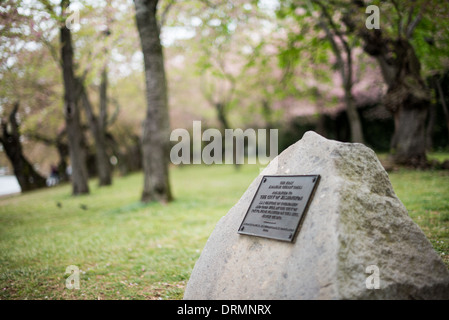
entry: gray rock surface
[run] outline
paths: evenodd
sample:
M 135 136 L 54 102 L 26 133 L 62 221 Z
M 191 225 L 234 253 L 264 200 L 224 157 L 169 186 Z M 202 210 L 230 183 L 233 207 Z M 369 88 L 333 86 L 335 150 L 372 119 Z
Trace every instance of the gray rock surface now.
M 372 150 L 361 144 L 351 144 L 328 140 L 313 132 L 307 132 L 302 139 L 280 154 L 252 183 L 235 206 L 218 222 L 193 270 L 183 299 L 449 299 L 449 271 L 417 225 L 410 218 L 405 207 L 395 195 L 387 174 Z M 297 175 L 318 174 L 322 177 L 294 244 L 290 243 L 238 234 L 237 231 L 256 191 L 262 175 Z M 372 264 L 379 268 L 380 289 L 367 289 L 366 280 L 371 274 L 365 271 Z

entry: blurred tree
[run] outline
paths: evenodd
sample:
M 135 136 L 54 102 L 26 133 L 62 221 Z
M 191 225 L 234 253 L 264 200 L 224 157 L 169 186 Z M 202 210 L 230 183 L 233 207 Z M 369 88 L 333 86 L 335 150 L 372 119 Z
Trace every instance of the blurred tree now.
M 352 91 L 354 83 L 354 55 L 353 51 L 357 44 L 353 36 L 347 33 L 342 27 L 341 17 L 334 15 L 329 3 L 316 0 L 307 1 L 281 1 L 281 5 L 278 11 L 278 16 L 283 19 L 289 19 L 296 24 L 289 32 L 288 43 L 294 43 L 286 48 L 296 59 L 304 59 L 307 55 L 306 51 L 320 52 L 321 56 L 325 56 L 325 60 L 317 61 L 321 58 L 315 56 L 306 61 L 313 62 L 312 66 L 308 66 L 304 63 L 301 63 L 301 67 L 305 69 L 312 69 L 312 75 L 317 76 L 317 70 L 321 68 L 324 62 L 328 64 L 332 61 L 327 57 L 333 55 L 335 59 L 334 67 L 338 70 L 341 78 L 342 87 L 344 94 L 344 98 L 351 135 L 351 141 L 356 142 L 363 143 L 364 139 L 361 121 L 357 111 Z M 320 93 L 316 85 L 310 92 L 312 96 L 315 100 L 320 98 Z M 316 80 L 323 81 L 323 77 Z M 284 51 L 284 57 L 288 53 Z
M 88 174 L 86 164 L 86 153 L 83 144 L 83 140 L 80 119 L 80 110 L 78 104 L 78 97 L 81 93 L 75 77 L 74 70 L 73 52 L 71 31 L 64 22 L 67 17 L 68 8 L 70 4 L 70 0 L 61 0 L 61 16 L 64 20 L 60 28 L 61 58 L 61 62 L 63 74 L 64 92 L 64 105 L 66 125 L 71 163 L 71 171 L 72 193 L 76 195 L 89 193 L 88 178 Z
M 443 91 L 441 83 L 442 80 L 440 75 L 437 74 L 432 77 L 432 81 L 436 92 L 436 94 L 441 104 L 443 111 L 445 117 L 448 134 L 448 139 L 449 137 L 449 109 L 446 102 L 446 97 Z M 431 135 L 429 135 L 430 137 L 430 141 L 431 139 Z
M 154 201 L 167 202 L 172 200 L 171 187 L 170 189 L 168 166 L 170 150 L 170 128 L 168 112 L 167 95 L 167 88 L 163 54 L 162 47 L 160 41 L 160 28 L 156 16 L 158 0 L 134 0 L 136 14 L 135 12 L 136 23 L 140 38 L 144 62 L 144 66 L 146 82 L 146 91 L 147 107 L 146 118 L 143 123 L 142 146 L 144 178 L 144 187 L 141 199 L 144 202 Z
M 430 40 L 441 44 L 444 37 L 443 47 L 447 47 L 447 35 L 442 37 L 442 33 L 447 34 L 449 3 L 438 1 L 426 1 L 418 0 L 398 1 L 394 0 L 384 1 L 369 1 L 353 0 L 349 3 L 340 1 L 332 2 L 334 10 L 339 10 L 344 15 L 343 20 L 347 28 L 362 39 L 364 51 L 378 61 L 384 80 L 388 87 L 384 100 L 385 106 L 394 114 L 395 126 L 395 132 L 391 141 L 391 148 L 395 163 L 419 167 L 427 165 L 426 154 L 426 121 L 431 103 L 431 95 L 423 77 L 422 61 L 431 59 L 438 61 L 438 55 L 433 52 L 422 42 L 425 34 L 429 29 L 429 25 L 434 25 L 437 31 Z M 368 4 L 380 6 L 380 28 L 369 29 L 366 25 L 367 16 L 365 12 Z M 426 51 L 429 56 L 418 55 L 419 51 Z M 418 42 L 414 42 L 414 38 L 419 38 Z
M 25 157 L 22 150 L 21 137 L 19 126 L 17 119 L 17 114 L 19 106 L 19 102 L 16 102 L 9 116 L 9 120 L 2 119 L 1 124 L 2 134 L 0 137 L 0 143 L 2 144 L 5 151 L 13 166 L 15 175 L 20 185 L 22 192 L 33 190 L 39 188 L 46 187 L 46 180 L 39 173 L 35 171 L 33 167 Z
M 87 66 L 83 75 L 77 79 L 77 84 L 80 88 L 81 94 L 81 103 L 86 113 L 90 129 L 94 138 L 95 148 L 95 157 L 96 169 L 98 176 L 99 186 L 106 186 L 112 184 L 112 167 L 110 161 L 110 157 L 107 151 L 107 138 L 108 116 L 108 99 L 107 94 L 108 78 L 107 80 L 108 70 L 107 66 L 108 64 L 111 44 L 107 40 L 111 34 L 112 14 L 111 0 L 107 0 L 103 9 L 103 14 L 105 18 L 104 28 L 99 37 L 97 31 L 90 31 L 97 39 L 101 38 L 99 42 L 102 49 L 102 53 L 100 70 L 101 76 L 100 75 L 99 102 L 99 109 L 98 116 L 94 113 L 94 108 L 89 98 L 88 91 L 85 87 L 86 78 L 86 74 L 89 70 L 90 65 Z
M 325 31 L 327 40 L 330 42 L 332 50 L 337 62 L 337 67 L 340 71 L 344 92 L 344 97 L 348 119 L 351 130 L 351 141 L 354 142 L 363 143 L 364 141 L 362 126 L 361 121 L 356 108 L 352 92 L 352 88 L 354 83 L 353 76 L 354 69 L 353 64 L 353 48 L 355 44 L 354 40 L 341 29 L 341 22 L 335 22 L 326 5 L 319 1 L 314 1 L 321 9 L 321 16 L 319 24 L 323 29 Z
M 46 50 L 42 49 L 39 40 L 42 36 L 39 26 L 48 23 L 48 17 L 41 13 L 44 9 L 39 10 L 30 3 L 17 0 L 2 1 L 2 11 L 0 18 L 3 29 L 0 33 L 1 38 L 0 45 L 0 111 L 6 119 L 8 116 L 9 106 L 14 105 L 16 101 L 20 101 L 20 107 L 17 111 L 16 116 L 20 120 L 21 142 L 21 147 L 26 156 L 37 170 L 42 168 L 42 157 L 36 157 L 33 151 L 36 147 L 36 143 L 33 143 L 34 137 L 29 136 L 31 131 L 36 133 L 40 131 L 49 137 L 55 136 L 63 119 L 63 113 L 60 107 L 60 103 L 54 98 L 59 89 L 58 83 L 61 79 L 54 63 Z
M 53 3 L 45 0 L 34 2 L 15 0 L 8 0 L 1 18 L 11 22 L 9 32 L 2 33 L 1 53 L 0 57 L 1 67 L 4 72 L 1 80 L 2 103 L 20 100 L 25 113 L 23 129 L 25 137 L 56 147 L 60 155 L 60 170 L 64 170 L 67 163 L 65 157 L 67 133 L 64 122 L 64 114 L 59 106 L 62 88 L 60 79 L 56 77 L 63 70 L 59 50 L 60 45 L 56 32 L 65 21 L 71 29 L 72 43 L 78 48 L 74 54 L 73 70 L 77 88 L 76 100 L 78 108 L 85 109 L 91 135 L 85 130 L 86 126 L 82 126 L 83 137 L 82 141 L 83 148 L 88 148 L 92 139 L 96 155 L 95 160 L 100 185 L 106 185 L 111 179 L 111 168 L 109 156 L 116 147 L 111 145 L 116 141 L 107 130 L 117 118 L 119 104 L 117 99 L 107 92 L 107 88 L 110 83 L 107 76 L 107 64 L 112 64 L 111 71 L 118 75 L 127 67 L 114 63 L 116 59 L 122 60 L 134 54 L 133 45 L 133 37 L 137 40 L 135 26 L 129 23 L 132 12 L 130 5 L 120 0 L 110 0 L 105 3 L 93 3 L 89 1 L 76 1 L 74 6 L 69 6 L 70 13 L 62 17 L 60 8 Z M 99 100 L 98 107 L 88 97 L 98 91 Z M 107 105 L 111 100 L 116 109 L 112 115 L 108 116 Z M 80 123 L 86 121 L 80 113 Z M 35 145 L 30 145 L 30 150 L 36 149 Z M 33 158 L 37 163 L 43 160 Z M 74 12 L 78 12 L 77 16 L 73 19 Z M 64 176 L 65 172 L 60 172 L 60 176 Z

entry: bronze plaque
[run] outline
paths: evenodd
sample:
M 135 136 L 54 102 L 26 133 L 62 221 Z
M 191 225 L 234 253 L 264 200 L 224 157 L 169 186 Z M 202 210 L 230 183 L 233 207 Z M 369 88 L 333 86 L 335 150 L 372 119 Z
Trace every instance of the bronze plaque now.
M 312 200 L 314 192 L 321 176 L 317 175 L 284 175 L 282 176 L 263 176 L 260 184 L 245 216 L 239 228 L 238 233 L 243 234 L 293 242 L 299 227 Z

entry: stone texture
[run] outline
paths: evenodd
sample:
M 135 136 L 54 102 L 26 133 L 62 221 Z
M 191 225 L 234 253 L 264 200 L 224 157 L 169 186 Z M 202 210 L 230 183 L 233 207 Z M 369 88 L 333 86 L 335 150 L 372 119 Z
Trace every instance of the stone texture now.
M 435 299 L 449 299 L 449 272 L 420 229 L 410 218 L 405 207 L 395 195 L 387 174 L 373 151 L 361 144 L 342 143 L 326 139 L 313 132 L 307 132 L 302 139 L 280 154 L 252 183 L 235 206 L 218 222 L 193 270 L 184 295 L 185 299 Z M 276 174 L 320 174 L 322 178 L 294 244 L 238 234 L 237 230 L 256 191 L 262 176 Z M 380 289 L 366 289 L 366 279 L 370 274 L 364 272 L 371 264 L 379 267 Z

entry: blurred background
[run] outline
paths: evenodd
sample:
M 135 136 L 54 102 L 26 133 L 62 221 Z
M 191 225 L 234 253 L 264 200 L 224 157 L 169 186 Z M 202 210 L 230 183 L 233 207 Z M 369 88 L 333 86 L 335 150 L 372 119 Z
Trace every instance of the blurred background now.
M 392 164 L 428 167 L 427 152 L 449 151 L 449 118 L 447 97 L 449 92 L 449 9 L 446 1 L 293 1 L 271 0 L 251 1 L 189 0 L 156 0 L 156 13 L 165 63 L 170 130 L 181 128 L 191 130 L 193 120 L 201 120 L 203 130 L 210 128 L 264 128 L 279 129 L 279 152 L 301 138 L 304 132 L 313 130 L 330 139 L 364 143 L 379 153 L 393 155 Z M 142 125 L 147 110 L 144 59 L 135 16 L 135 4 L 130 0 L 78 1 L 38 0 L 5 0 L 0 3 L 0 114 L 2 120 L 2 142 L 18 140 L 14 145 L 15 159 L 25 158 L 48 185 L 67 180 L 72 172 L 65 115 L 61 28 L 70 30 L 73 50 L 73 73 L 83 84 L 83 93 L 76 93 L 79 106 L 81 138 L 89 177 L 98 176 L 95 128 L 92 118 L 101 124 L 104 151 L 114 173 L 122 175 L 142 169 Z M 14 156 L 8 158 L 4 142 L 0 147 L 0 174 L 14 175 Z M 17 192 L 17 182 L 1 178 L 1 186 Z

